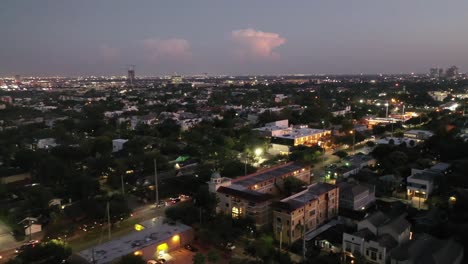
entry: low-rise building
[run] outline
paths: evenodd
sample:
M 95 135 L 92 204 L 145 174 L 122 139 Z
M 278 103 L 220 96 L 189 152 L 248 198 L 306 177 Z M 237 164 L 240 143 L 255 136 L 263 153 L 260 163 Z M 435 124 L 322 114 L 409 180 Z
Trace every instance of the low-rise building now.
M 436 170 L 429 169 L 423 170 L 412 169 L 412 173 L 407 179 L 407 195 L 412 205 L 418 208 L 425 208 L 424 204 L 433 192 L 437 187 L 437 178 L 442 176 L 442 173 Z
M 48 149 L 53 148 L 57 146 L 59 146 L 58 145 L 55 138 L 43 138 L 38 140 L 36 146 L 39 149 Z
M 282 120 L 270 123 L 267 123 L 264 127 L 253 129 L 261 135 L 267 137 L 271 137 L 271 143 L 274 144 L 289 146 L 310 145 L 316 145 L 326 137 L 331 135 L 331 130 L 321 129 L 315 129 L 309 128 L 305 126 L 291 127 L 288 126 L 288 120 Z
M 288 177 L 294 177 L 302 181 L 306 184 L 310 184 L 310 166 L 291 162 L 259 171 L 255 173 L 233 179 L 222 177 L 217 173 L 213 174 L 211 180 L 208 184 L 210 192 L 215 192 L 218 199 L 218 204 L 217 211 L 230 215 L 234 218 L 244 217 L 248 216 L 253 218 L 257 226 L 264 226 L 271 222 L 271 210 L 270 205 L 273 200 L 281 197 L 284 185 L 283 182 Z
M 340 191 L 339 205 L 340 209 L 347 209 L 356 211 L 360 210 L 364 210 L 371 206 L 375 201 L 375 186 L 367 186 L 360 184 L 354 184 L 343 182 L 338 184 Z
M 170 262 L 171 258 L 171 251 L 176 250 L 193 241 L 194 234 L 191 227 L 178 223 L 171 225 L 164 223 L 162 216 L 135 225 L 135 230 L 131 233 L 125 236 L 116 238 L 100 245 L 82 251 L 77 254 L 90 263 L 100 264 L 111 263 L 116 263 L 122 257 L 129 254 L 140 255 L 145 260 L 153 260 L 163 258 Z
M 325 183 L 316 183 L 311 185 L 305 190 L 294 195 L 279 201 L 272 204 L 273 212 L 273 232 L 276 239 L 286 244 L 290 245 L 302 237 L 305 233 L 313 231 L 326 222 L 334 218 L 338 215 L 339 192 L 338 186 Z
M 353 257 L 353 255 L 358 254 L 362 255 L 368 262 L 383 264 L 387 263 L 391 250 L 401 244 L 410 240 L 410 226 L 409 222 L 405 220 L 404 215 L 393 217 L 386 215 L 379 211 L 378 211 L 358 223 L 357 228 L 357 232 L 351 234 L 349 233 L 343 233 L 343 250 L 347 256 Z
M 425 140 L 433 136 L 434 134 L 433 132 L 426 130 L 410 130 L 403 133 L 405 138 L 413 139 L 418 141 L 423 140 Z
M 113 140 L 112 141 L 112 152 L 117 152 L 123 149 L 124 148 L 124 144 L 129 141 L 125 139 L 115 139 Z

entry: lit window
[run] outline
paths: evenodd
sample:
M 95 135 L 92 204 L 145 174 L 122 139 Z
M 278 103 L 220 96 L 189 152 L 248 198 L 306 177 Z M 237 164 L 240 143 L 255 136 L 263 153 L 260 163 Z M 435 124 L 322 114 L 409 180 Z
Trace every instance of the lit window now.
M 232 210 L 232 218 L 239 218 L 242 214 L 242 208 L 233 207 Z

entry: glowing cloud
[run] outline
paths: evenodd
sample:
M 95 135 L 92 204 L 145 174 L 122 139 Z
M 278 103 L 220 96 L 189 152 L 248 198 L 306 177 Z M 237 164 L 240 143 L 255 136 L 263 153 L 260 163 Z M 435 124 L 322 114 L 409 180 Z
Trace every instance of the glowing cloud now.
M 190 44 L 187 40 L 175 38 L 171 39 L 158 39 L 147 39 L 143 41 L 144 48 L 150 53 L 151 59 L 167 61 L 176 61 L 181 62 L 185 61 L 190 60 L 192 56 Z
M 286 43 L 286 39 L 281 37 L 277 33 L 273 33 L 260 31 L 250 28 L 246 29 L 236 30 L 231 32 L 231 38 L 235 45 L 235 51 L 236 55 L 240 56 L 239 58 L 244 60 L 249 58 L 260 59 L 279 59 L 279 53 L 272 51 L 276 48 Z

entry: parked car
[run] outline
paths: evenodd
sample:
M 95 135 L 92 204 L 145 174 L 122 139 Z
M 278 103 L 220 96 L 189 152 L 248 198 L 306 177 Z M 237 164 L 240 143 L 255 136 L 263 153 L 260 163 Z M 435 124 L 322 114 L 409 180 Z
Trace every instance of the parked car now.
M 226 249 L 231 250 L 231 251 L 235 249 L 236 248 L 234 244 L 230 242 L 229 241 L 226 245 Z
M 32 241 L 27 242 L 23 244 L 23 245 L 18 248 L 15 249 L 15 253 L 18 254 L 29 248 L 33 248 L 34 247 L 40 242 L 36 240 L 32 240 Z

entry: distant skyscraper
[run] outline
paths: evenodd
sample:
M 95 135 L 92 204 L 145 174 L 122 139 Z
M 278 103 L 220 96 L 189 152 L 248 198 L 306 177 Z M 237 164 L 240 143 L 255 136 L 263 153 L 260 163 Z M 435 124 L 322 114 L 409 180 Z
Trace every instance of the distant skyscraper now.
M 447 69 L 446 73 L 446 77 L 452 79 L 457 77 L 458 75 L 458 67 L 455 66 L 451 66 L 451 67 Z
M 14 78 L 15 78 L 15 82 L 18 84 L 21 83 L 21 76 L 19 75 L 15 75 Z
M 431 68 L 430 71 L 430 77 L 433 78 L 439 78 L 443 76 L 443 69 L 441 68 Z
M 135 65 L 130 65 L 130 68 L 128 70 L 127 79 L 127 83 L 131 85 L 132 86 L 133 86 L 135 79 Z

